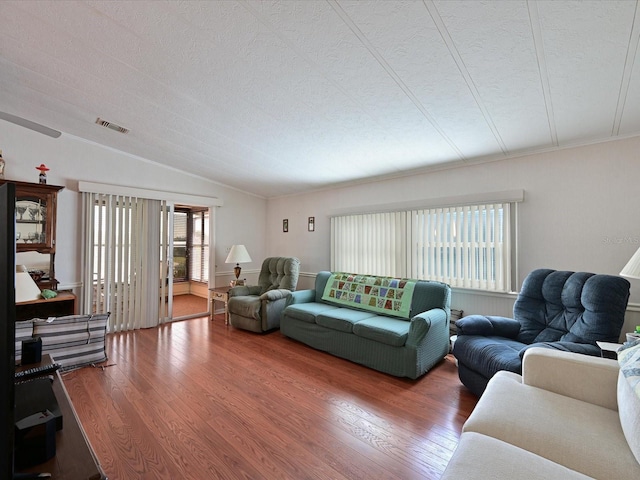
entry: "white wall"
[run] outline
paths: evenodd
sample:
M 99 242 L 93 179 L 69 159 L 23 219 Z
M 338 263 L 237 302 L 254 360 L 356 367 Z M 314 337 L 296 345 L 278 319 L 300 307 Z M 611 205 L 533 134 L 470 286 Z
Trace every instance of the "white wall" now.
M 225 264 L 226 249 L 236 243 L 245 243 L 255 262 L 243 265 L 243 273 L 259 269 L 265 253 L 264 233 L 266 226 L 266 199 L 240 192 L 194 176 L 184 174 L 177 169 L 166 168 L 138 157 L 132 156 L 64 134 L 57 140 L 32 131 L 0 120 L 0 148 L 6 161 L 5 178 L 18 181 L 38 182 L 38 171 L 34 168 L 44 162 L 49 168 L 47 183 L 64 186 L 58 197 L 56 275 L 61 288 L 65 286 L 75 287 L 81 283 L 80 264 L 80 224 L 81 206 L 78 180 L 214 197 L 221 199 L 225 205 L 216 209 L 215 232 L 216 284 L 228 283 L 227 277 L 233 275 L 232 266 Z
M 543 267 L 617 274 L 640 244 L 640 188 L 639 137 L 521 157 L 507 160 L 455 168 L 268 200 L 253 196 L 128 155 L 66 135 L 53 139 L 0 120 L 0 146 L 7 164 L 6 179 L 37 182 L 39 172 L 34 168 L 44 162 L 49 168 L 48 183 L 66 186 L 59 196 L 56 271 L 61 285 L 75 285 L 80 283 L 80 197 L 76 184 L 80 180 L 218 197 L 225 203 L 216 210 L 216 284 L 223 285 L 233 278 L 232 265 L 224 264 L 227 248 L 236 243 L 245 243 L 254 261 L 243 265 L 242 276 L 254 283 L 263 258 L 272 255 L 295 255 L 303 262 L 299 288 L 311 288 L 315 272 L 330 268 L 329 213 L 340 209 L 513 189 L 525 189 L 525 201 L 520 206 L 520 282 L 531 269 Z M 514 296 L 486 296 L 455 291 L 452 304 L 466 313 L 510 314 Z M 640 313 L 632 307 L 625 329 L 640 322 Z M 640 281 L 632 281 L 632 303 L 640 303 Z M 308 216 L 315 216 L 316 232 L 307 232 Z M 282 221 L 289 219 L 289 233 L 282 233 Z
M 617 274 L 640 245 L 640 136 L 626 139 L 492 162 L 424 173 L 394 179 L 272 199 L 268 203 L 267 248 L 269 254 L 288 254 L 298 256 L 306 273 L 301 280 L 301 288 L 309 288 L 313 283 L 312 273 L 330 268 L 329 214 L 341 209 L 469 194 L 516 189 L 524 189 L 526 199 L 519 207 L 519 283 L 533 268 L 547 268 Z M 455 291 L 452 306 L 465 310 L 465 314 L 482 313 L 510 315 L 514 296 L 483 296 Z M 640 281 L 633 281 L 631 302 L 640 303 Z M 626 328 L 640 323 L 637 312 L 629 312 Z M 316 217 L 316 232 L 307 232 L 306 221 L 309 216 Z M 282 233 L 283 218 L 289 218 L 289 233 Z

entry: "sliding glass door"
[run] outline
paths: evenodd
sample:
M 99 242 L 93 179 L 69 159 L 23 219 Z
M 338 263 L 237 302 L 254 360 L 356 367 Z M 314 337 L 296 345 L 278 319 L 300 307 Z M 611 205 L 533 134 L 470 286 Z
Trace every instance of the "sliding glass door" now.
M 173 268 L 173 318 L 180 319 L 204 315 L 208 314 L 209 250 L 209 210 L 201 208 L 180 206 L 175 208 L 173 215 L 173 246 L 171 250 L 173 254 L 172 264 Z

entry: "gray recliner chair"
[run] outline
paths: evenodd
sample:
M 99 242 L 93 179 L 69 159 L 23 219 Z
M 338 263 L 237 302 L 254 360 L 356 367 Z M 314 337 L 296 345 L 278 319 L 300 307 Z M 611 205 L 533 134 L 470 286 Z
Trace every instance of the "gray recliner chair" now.
M 260 272 L 257 286 L 241 286 L 232 288 L 229 292 L 228 310 L 230 324 L 235 327 L 256 332 L 264 332 L 279 328 L 281 315 L 286 305 L 286 299 L 290 292 L 295 291 L 299 275 L 300 261 L 294 257 L 269 257 L 264 260 Z

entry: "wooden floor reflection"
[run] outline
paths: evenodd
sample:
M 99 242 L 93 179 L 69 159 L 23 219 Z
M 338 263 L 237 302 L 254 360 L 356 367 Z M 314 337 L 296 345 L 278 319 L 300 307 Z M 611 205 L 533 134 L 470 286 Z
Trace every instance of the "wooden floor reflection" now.
M 158 328 L 109 335 L 107 368 L 86 368 L 66 374 L 63 380 L 98 458 L 110 480 L 153 479 L 265 478 L 300 479 L 439 479 L 457 443 L 462 426 L 477 401 L 459 382 L 453 359 L 448 357 L 418 381 L 392 377 L 312 349 L 275 332 L 263 336 L 225 326 L 222 314 L 212 320 L 205 318 L 176 322 Z

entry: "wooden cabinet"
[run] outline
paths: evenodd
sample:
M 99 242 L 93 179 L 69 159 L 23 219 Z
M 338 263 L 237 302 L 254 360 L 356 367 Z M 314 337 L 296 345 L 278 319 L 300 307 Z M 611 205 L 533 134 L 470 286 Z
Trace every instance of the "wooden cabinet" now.
M 41 289 L 47 288 L 54 289 L 58 286 L 55 277 L 56 222 L 57 210 L 57 193 L 65 187 L 60 186 L 14 181 L 10 182 L 16 185 L 16 252 L 37 252 L 43 254 L 49 254 L 49 271 L 47 276 L 35 280 Z M 8 182 L 7 180 L 0 180 L 0 184 Z
M 55 297 L 51 299 L 39 299 L 16 303 L 16 321 L 29 320 L 35 318 L 46 319 L 50 317 L 57 317 L 77 314 L 76 296 L 70 292 L 62 291 Z

